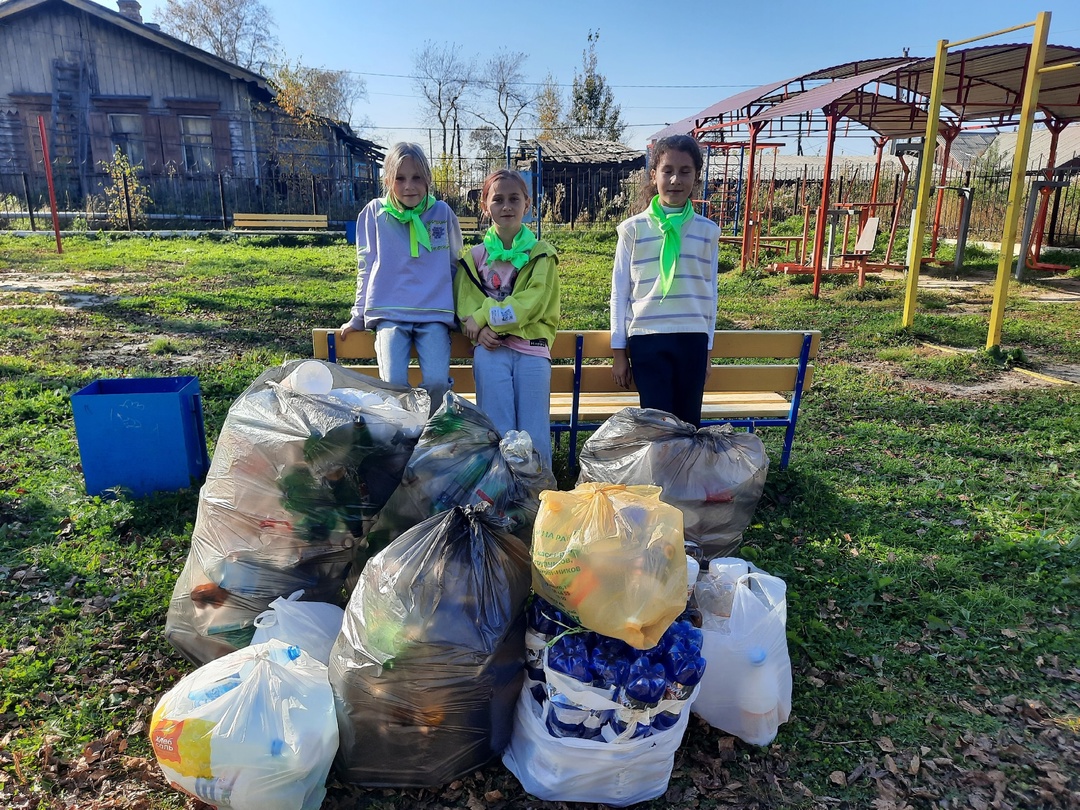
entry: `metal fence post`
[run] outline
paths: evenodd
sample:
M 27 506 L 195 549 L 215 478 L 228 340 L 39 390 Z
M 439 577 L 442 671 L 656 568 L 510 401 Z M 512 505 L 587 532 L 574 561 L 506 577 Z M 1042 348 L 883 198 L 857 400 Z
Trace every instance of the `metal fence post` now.
M 133 230 L 132 214 L 127 174 L 125 172 L 121 174 L 125 206 L 127 229 L 129 232 Z
M 221 226 L 223 230 L 227 229 L 227 216 L 224 189 L 223 177 L 222 173 L 219 172 L 217 176 L 218 184 Z
M 24 192 L 24 198 L 29 218 L 31 232 L 36 230 L 35 224 L 34 211 L 31 203 L 29 183 L 27 174 L 23 171 L 22 176 L 22 181 Z

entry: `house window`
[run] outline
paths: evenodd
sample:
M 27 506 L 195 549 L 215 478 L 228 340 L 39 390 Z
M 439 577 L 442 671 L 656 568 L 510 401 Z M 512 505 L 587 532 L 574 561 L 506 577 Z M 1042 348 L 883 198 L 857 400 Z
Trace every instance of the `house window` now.
M 211 121 L 210 117 L 194 116 L 180 116 L 182 149 L 184 157 L 185 168 L 190 172 L 212 171 L 213 167 Z
M 125 155 L 131 166 L 145 166 L 145 145 L 143 135 L 142 117 L 138 115 L 126 114 L 109 114 L 111 136 L 114 152 L 118 149 Z

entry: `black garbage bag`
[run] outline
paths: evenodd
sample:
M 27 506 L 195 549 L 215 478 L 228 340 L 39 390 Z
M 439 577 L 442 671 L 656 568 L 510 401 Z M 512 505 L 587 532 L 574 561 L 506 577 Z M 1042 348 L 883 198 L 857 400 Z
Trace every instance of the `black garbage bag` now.
M 343 780 L 372 786 L 431 787 L 447 784 L 498 756 L 509 741 L 515 704 L 522 685 L 524 658 L 524 607 L 531 585 L 529 548 L 492 518 L 486 505 L 472 507 L 456 507 L 426 520 L 403 534 L 368 562 L 347 606 L 344 623 L 330 655 L 329 678 L 335 695 L 340 741 L 336 767 Z
M 700 559 L 731 555 L 741 545 L 742 533 L 750 523 L 763 491 L 770 461 L 759 436 L 724 425 L 696 428 L 663 411 L 653 409 L 625 408 L 608 419 L 586 441 L 581 452 L 578 483 L 651 484 L 661 486 L 661 500 L 682 510 L 687 553 Z
M 396 490 L 381 511 L 362 545 L 357 548 L 357 564 L 353 572 L 359 572 L 365 560 L 386 546 L 403 532 L 425 519 L 455 506 L 489 503 L 492 515 L 504 520 L 506 529 L 527 543 L 531 540 L 532 528 L 539 505 L 539 492 L 558 487 L 550 469 L 533 448 L 527 433 L 512 431 L 501 437 L 487 415 L 474 405 L 451 391 L 446 393 L 443 403 L 427 422 Z
M 220 433 L 209 473 L 202 487 L 188 560 L 174 588 L 166 623 L 166 636 L 186 658 L 200 665 L 250 643 L 255 619 L 275 599 L 303 589 L 305 600 L 343 603 L 345 581 L 355 547 L 397 485 L 427 416 L 427 393 L 397 386 L 320 361 L 304 360 L 266 370 L 231 406 Z

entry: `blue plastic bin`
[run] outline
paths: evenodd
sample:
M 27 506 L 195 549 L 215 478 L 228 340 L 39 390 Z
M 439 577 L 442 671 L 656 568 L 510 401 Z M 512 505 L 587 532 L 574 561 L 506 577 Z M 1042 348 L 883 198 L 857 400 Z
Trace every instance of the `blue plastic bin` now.
M 75 426 L 87 492 L 92 496 L 119 485 L 139 497 L 158 491 L 176 490 L 199 484 L 209 468 L 199 382 L 195 376 L 165 378 L 101 379 L 90 384 L 71 396 Z
M 356 241 L 356 219 L 351 221 L 347 221 L 345 226 L 347 243 L 355 245 Z

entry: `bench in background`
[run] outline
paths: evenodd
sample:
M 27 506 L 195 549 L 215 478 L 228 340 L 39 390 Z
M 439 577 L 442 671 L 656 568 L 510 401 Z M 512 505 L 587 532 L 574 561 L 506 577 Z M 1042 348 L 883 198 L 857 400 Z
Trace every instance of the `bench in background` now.
M 486 229 L 481 226 L 480 217 L 474 216 L 459 216 L 458 221 L 463 235 L 481 235 Z
M 302 230 L 323 229 L 328 228 L 328 219 L 326 215 L 312 214 L 273 214 L 251 213 L 233 213 L 233 227 L 237 229 L 298 229 Z
M 702 414 L 703 425 L 727 423 L 753 431 L 761 427 L 784 427 L 785 433 L 780 469 L 788 467 L 802 395 L 813 383 L 813 366 L 809 363 L 819 352 L 821 333 L 817 331 L 727 330 L 715 332 L 713 352 L 714 366 L 706 383 Z M 557 446 L 563 433 L 568 433 L 570 467 L 575 468 L 578 432 L 593 430 L 622 408 L 639 406 L 637 391 L 625 391 L 614 386 L 611 370 L 613 356 L 608 331 L 558 331 L 552 350 L 551 420 Z M 332 362 L 359 361 L 365 363 L 347 367 L 377 376 L 373 332 L 354 332 L 342 341 L 333 329 L 313 329 L 314 357 Z M 455 392 L 475 403 L 475 388 L 471 366 L 471 344 L 462 333 L 452 333 L 450 374 Z M 410 384 L 419 385 L 419 367 L 410 368 Z M 765 363 L 746 364 L 745 360 L 769 360 Z

